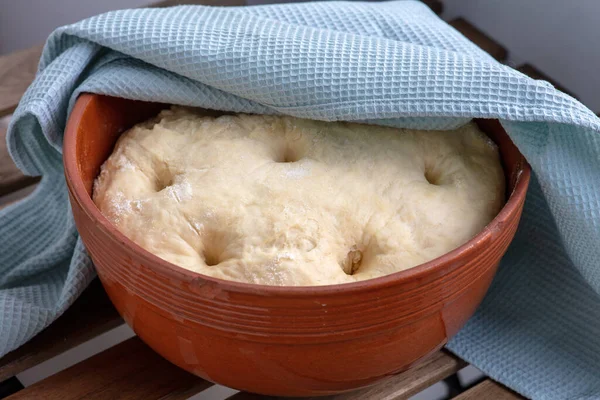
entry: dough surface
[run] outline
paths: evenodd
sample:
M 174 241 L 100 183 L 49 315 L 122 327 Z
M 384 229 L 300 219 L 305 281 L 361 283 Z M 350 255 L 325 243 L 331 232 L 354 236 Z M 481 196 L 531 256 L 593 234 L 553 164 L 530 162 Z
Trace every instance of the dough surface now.
M 209 117 L 187 109 L 174 107 L 152 120 L 139 124 L 122 135 L 95 183 L 93 198 L 100 210 L 124 234 L 145 249 L 170 262 L 200 273 L 223 279 L 270 285 L 320 285 L 344 283 L 373 278 L 413 267 L 448 252 L 464 243 L 481 231 L 496 215 L 504 203 L 504 177 L 496 146 L 472 123 L 453 131 L 417 131 L 341 122 L 323 122 L 284 117 L 241 114 Z

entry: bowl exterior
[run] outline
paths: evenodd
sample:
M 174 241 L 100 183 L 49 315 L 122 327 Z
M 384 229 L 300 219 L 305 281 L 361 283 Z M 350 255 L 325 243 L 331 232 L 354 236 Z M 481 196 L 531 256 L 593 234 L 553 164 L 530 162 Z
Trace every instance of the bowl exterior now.
M 482 122 L 482 127 L 500 146 L 511 196 L 501 214 L 478 236 L 457 250 L 421 266 L 385 277 L 353 284 L 306 288 L 278 288 L 229 282 L 199 275 L 172 265 L 148 253 L 124 237 L 100 214 L 90 198 L 93 180 L 98 173 L 100 165 L 108 156 L 119 134 L 132 125 L 156 113 L 163 106 L 93 95 L 83 95 L 78 100 L 67 127 L 64 153 L 65 171 L 75 222 L 107 293 L 123 318 L 148 345 L 171 362 L 205 379 L 238 389 L 268 395 L 309 396 L 333 394 L 369 385 L 405 370 L 442 347 L 467 321 L 483 298 L 492 280 L 498 265 L 517 229 L 529 177 L 529 167 L 496 122 Z

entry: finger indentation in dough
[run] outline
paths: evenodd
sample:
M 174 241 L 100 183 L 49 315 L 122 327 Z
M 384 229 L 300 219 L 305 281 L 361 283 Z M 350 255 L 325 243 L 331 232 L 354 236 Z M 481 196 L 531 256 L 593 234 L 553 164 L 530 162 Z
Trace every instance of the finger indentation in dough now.
M 363 260 L 363 252 L 354 244 L 350 249 L 347 255 L 343 261 L 342 266 L 343 271 L 348 275 L 352 275 L 358 271 L 360 267 Z
M 284 145 L 282 150 L 275 161 L 282 163 L 291 163 L 299 161 L 302 157 L 301 151 L 297 147 L 288 145 Z
M 160 168 L 155 168 L 155 189 L 157 193 L 173 185 L 174 178 L 167 166 Z
M 207 266 L 214 266 L 220 264 L 230 258 L 231 254 L 227 254 L 227 248 L 231 243 L 231 235 L 224 231 L 216 230 L 210 230 L 204 234 L 202 256 Z
M 425 170 L 424 174 L 425 178 L 429 184 L 434 185 L 440 185 L 441 175 L 438 171 L 433 168 L 429 167 L 426 167 Z

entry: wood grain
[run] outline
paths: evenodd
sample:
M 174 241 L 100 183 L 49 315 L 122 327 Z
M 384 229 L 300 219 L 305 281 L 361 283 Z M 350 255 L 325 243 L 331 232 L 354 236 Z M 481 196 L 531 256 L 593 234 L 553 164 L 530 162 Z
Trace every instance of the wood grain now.
M 433 355 L 428 359 L 407 371 L 390 378 L 383 382 L 371 387 L 344 394 L 332 396 L 311 398 L 310 400 L 381 400 L 406 399 L 430 386 L 435 383 L 455 373 L 468 364 L 445 351 L 439 351 Z M 278 399 L 275 397 L 268 398 L 268 397 L 256 395 L 248 393 L 240 392 L 228 398 L 231 400 L 239 400 Z
M 8 54 L 0 57 L 0 117 L 12 113 L 26 89 L 33 80 L 35 76 L 39 59 L 41 54 L 42 46 L 39 45 L 28 49 Z
M 449 22 L 449 24 L 461 33 L 471 41 L 483 50 L 499 61 L 505 61 L 508 55 L 508 51 L 500 44 L 491 38 L 465 19 L 459 17 Z
M 531 64 L 526 63 L 515 68 L 520 72 L 534 79 L 540 80 L 544 80 L 550 83 L 557 89 L 575 98 L 578 98 L 574 94 L 542 72 Z
M 485 380 L 454 398 L 454 400 L 479 400 L 483 399 L 488 400 L 519 400 L 525 398 L 498 383 L 495 382 L 489 379 L 485 379 Z
M 12 192 L 5 196 L 0 197 L 0 210 L 1 210 L 10 205 L 17 202 L 25 197 L 34 191 L 36 185 L 32 185 L 14 192 Z
M 55 356 L 124 323 L 120 316 L 110 302 L 100 283 L 96 278 L 73 305 L 51 325 L 24 345 L 0 359 L 0 382 Z
M 185 399 L 213 385 L 177 367 L 160 357 L 138 338 L 134 337 L 123 342 L 76 365 L 22 390 L 7 398 L 12 400 L 23 399 L 69 400 L 79 399 L 94 400 L 107 399 L 140 400 L 163 399 Z

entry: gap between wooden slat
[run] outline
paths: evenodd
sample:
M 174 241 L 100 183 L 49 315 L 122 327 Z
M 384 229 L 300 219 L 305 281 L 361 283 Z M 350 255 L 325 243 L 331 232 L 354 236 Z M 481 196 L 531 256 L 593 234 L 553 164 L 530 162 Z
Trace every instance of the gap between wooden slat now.
M 164 399 L 172 400 L 185 399 L 211 386 L 210 382 L 201 379 L 175 366 L 159 356 L 139 339 L 135 337 L 127 340 L 78 364 L 20 391 L 8 399 L 24 399 L 69 400 L 79 399 L 94 400 L 118 398 L 124 400 L 141 400 Z
M 0 382 L 34 366 L 122 324 L 123 321 L 109 300 L 99 281 L 95 279 L 76 302 L 60 317 L 52 324 L 24 345 L 0 359 Z
M 129 326 L 124 323 L 115 328 L 111 329 L 92 338 L 45 361 L 41 362 L 30 368 L 17 374 L 16 376 L 26 388 L 55 374 L 79 363 L 126 340 L 136 336 Z
M 436 353 L 429 358 L 409 370 L 388 379 L 371 387 L 339 395 L 323 397 L 303 398 L 305 400 L 388 400 L 406 399 L 432 385 L 455 373 L 467 365 L 466 363 L 453 355 L 444 350 Z M 229 397 L 230 400 L 240 400 L 277 399 L 242 392 Z
M 469 22 L 463 18 L 459 17 L 449 22 L 449 24 L 461 33 L 471 41 L 483 50 L 499 61 L 506 61 L 509 52 L 500 44 Z
M 0 383 L 0 399 L 2 399 L 23 389 L 23 386 L 20 381 L 16 378 L 12 378 L 5 381 L 1 382 Z
M 485 379 L 485 380 L 473 387 L 454 398 L 454 400 L 479 400 L 483 399 L 488 400 L 521 400 L 525 398 L 500 384 L 495 382 L 490 379 Z

